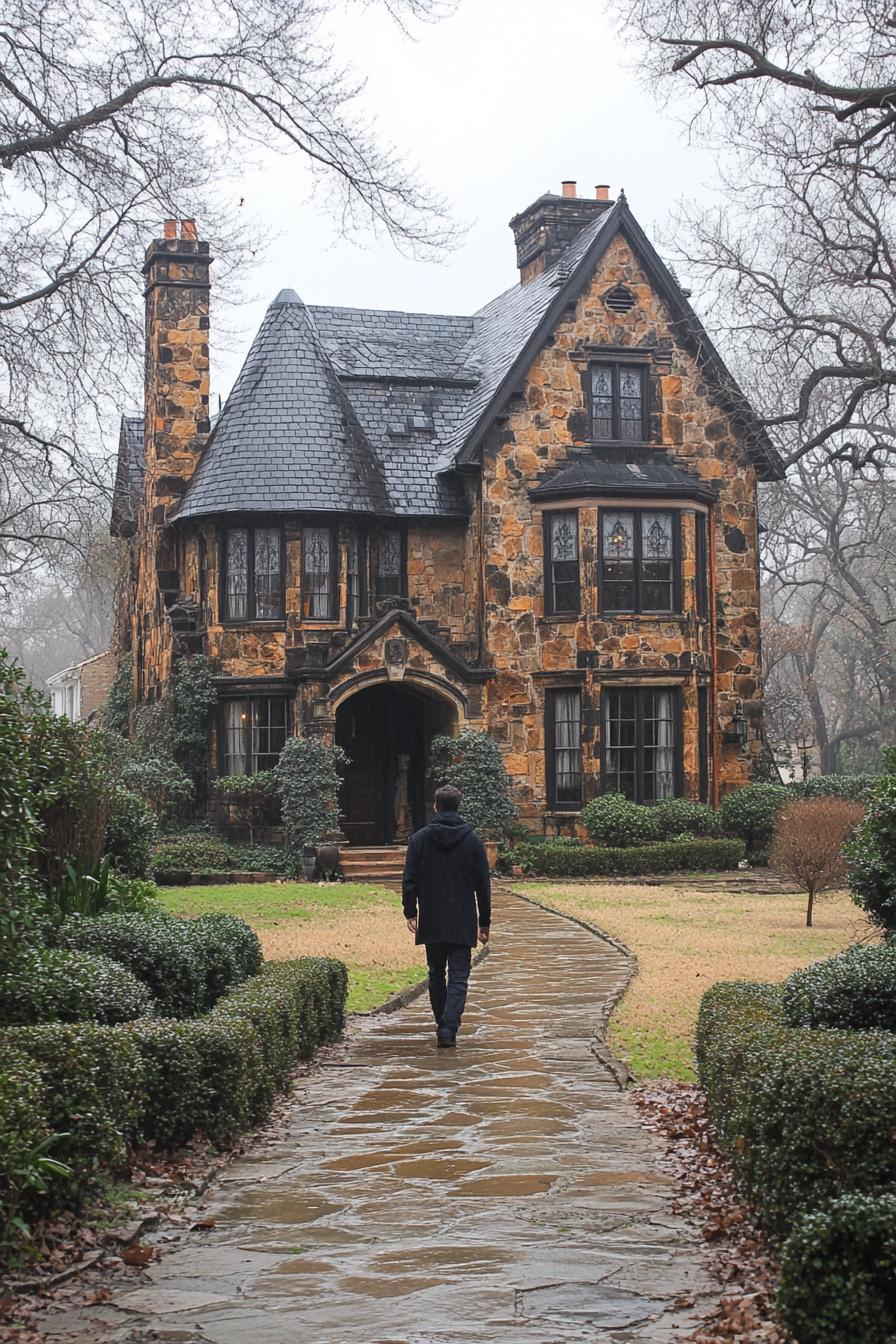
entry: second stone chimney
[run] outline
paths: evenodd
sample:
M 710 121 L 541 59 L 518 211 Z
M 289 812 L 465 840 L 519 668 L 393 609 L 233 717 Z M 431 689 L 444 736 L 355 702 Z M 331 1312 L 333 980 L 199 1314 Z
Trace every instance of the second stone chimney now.
M 145 370 L 145 420 L 147 487 L 146 500 L 155 523 L 163 522 L 166 514 L 181 497 L 192 476 L 210 430 L 209 393 L 209 322 L 210 264 L 209 243 L 198 239 L 195 220 L 165 220 L 162 238 L 152 242 L 147 249 L 143 271 L 145 278 L 146 365 Z
M 609 199 L 609 188 L 603 184 L 596 186 L 594 197 L 582 197 L 577 194 L 577 182 L 570 180 L 562 182 L 560 195 L 546 193 L 509 222 L 515 238 L 520 279 L 523 286 L 555 264 L 577 234 L 599 214 L 611 208 L 614 202 Z

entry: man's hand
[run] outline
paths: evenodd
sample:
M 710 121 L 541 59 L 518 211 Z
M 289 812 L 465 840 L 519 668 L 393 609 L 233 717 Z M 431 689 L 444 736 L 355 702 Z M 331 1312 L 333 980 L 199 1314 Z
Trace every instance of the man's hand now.
M 480 927 L 478 930 L 478 941 L 482 944 L 488 943 L 490 936 L 490 929 L 487 927 Z
M 412 934 L 416 935 L 417 929 L 417 918 L 408 918 L 406 921 L 408 929 Z

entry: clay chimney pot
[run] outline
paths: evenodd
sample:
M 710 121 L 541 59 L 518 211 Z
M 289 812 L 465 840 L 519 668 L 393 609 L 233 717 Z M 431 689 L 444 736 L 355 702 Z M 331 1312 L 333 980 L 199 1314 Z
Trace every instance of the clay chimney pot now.
M 184 219 L 181 223 L 181 240 L 197 241 L 197 232 L 195 220 L 191 219 Z
M 562 183 L 562 196 L 569 198 L 575 198 L 577 191 L 577 184 L 575 180 L 564 180 Z
M 166 219 L 164 222 L 163 229 L 164 239 L 169 240 L 176 239 L 177 235 L 176 222 L 174 219 Z
M 609 185 L 605 184 L 600 184 L 595 187 L 595 196 L 598 201 L 609 201 Z

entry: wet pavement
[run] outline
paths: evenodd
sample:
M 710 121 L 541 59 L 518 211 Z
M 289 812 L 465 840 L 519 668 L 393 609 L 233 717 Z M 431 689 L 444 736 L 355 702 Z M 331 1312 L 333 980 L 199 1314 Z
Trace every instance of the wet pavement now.
M 42 1332 L 85 1341 L 175 1340 L 190 1344 L 566 1344 L 572 1340 L 662 1343 L 684 1338 L 719 1291 L 703 1265 L 696 1231 L 669 1210 L 669 1182 L 656 1168 L 657 1145 L 639 1124 L 636 1110 L 592 1047 L 595 1029 L 630 972 L 623 952 L 577 925 L 504 893 L 496 894 L 494 949 L 473 973 L 467 1014 L 456 1051 L 438 1051 L 425 997 L 393 1015 L 357 1021 L 321 1069 L 302 1083 L 281 1140 L 234 1163 L 208 1210 L 215 1229 L 190 1235 L 143 1275 L 140 1286 L 122 1285 L 109 1303 L 46 1319 Z

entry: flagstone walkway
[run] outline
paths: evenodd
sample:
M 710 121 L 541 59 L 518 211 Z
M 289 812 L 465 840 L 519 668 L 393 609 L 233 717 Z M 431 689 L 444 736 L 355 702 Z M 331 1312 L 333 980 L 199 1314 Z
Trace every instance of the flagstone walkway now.
M 363 1020 L 299 1091 L 283 1141 L 233 1164 L 212 1208 L 214 1230 L 191 1234 L 143 1276 L 142 1286 L 123 1285 L 108 1305 L 66 1314 L 65 1335 L 85 1340 L 177 1340 L 186 1344 L 537 1344 L 602 1341 L 666 1344 L 684 1337 L 719 1290 L 705 1271 L 695 1230 L 668 1210 L 670 1187 L 655 1165 L 657 1145 L 638 1123 L 636 1110 L 590 1047 L 596 1024 L 629 972 L 625 954 L 587 930 L 506 893 L 497 894 L 493 951 L 473 974 L 468 1012 L 456 1052 L 437 1052 L 425 998 L 394 1014 Z M 49 1318 L 44 1332 L 63 1331 Z

